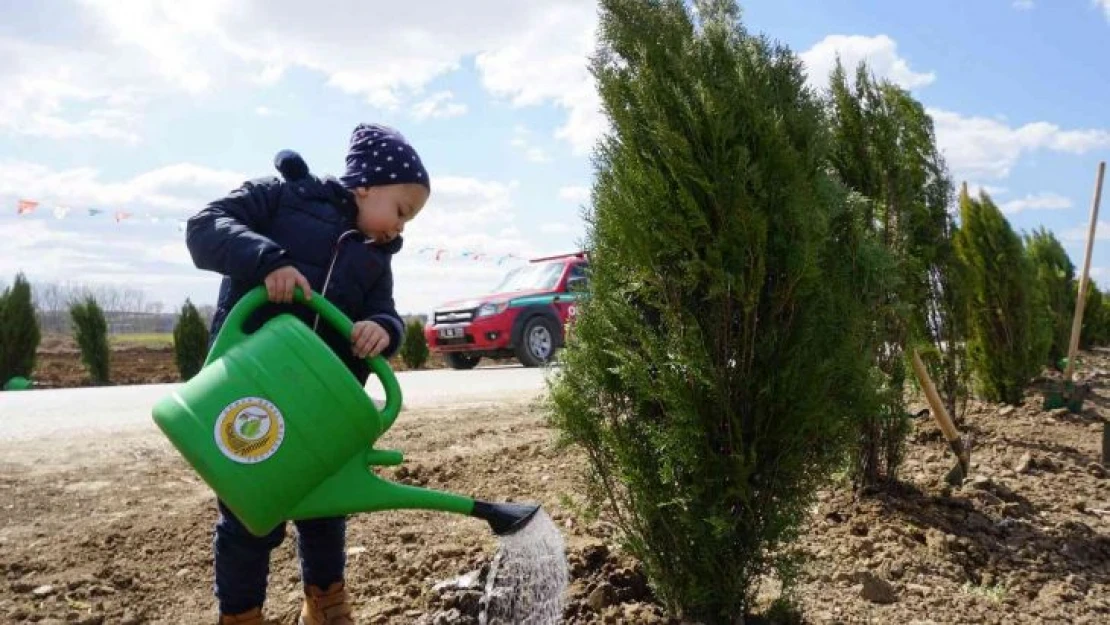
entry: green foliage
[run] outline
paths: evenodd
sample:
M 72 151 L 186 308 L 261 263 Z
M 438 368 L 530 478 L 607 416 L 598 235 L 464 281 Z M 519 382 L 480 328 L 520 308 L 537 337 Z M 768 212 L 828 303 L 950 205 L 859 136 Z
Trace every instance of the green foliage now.
M 1089 280 L 1080 335 L 1080 348 L 1085 349 L 1097 346 L 1105 346 L 1110 344 L 1110 304 L 1106 300 L 1104 295 L 1093 280 Z M 1079 283 L 1075 282 L 1073 296 L 1077 295 Z
M 816 490 L 842 462 L 855 415 L 876 409 L 865 313 L 889 267 L 884 249 L 872 240 L 854 204 L 865 200 L 844 190 L 825 173 L 827 133 L 819 101 L 808 92 L 798 59 L 787 49 L 746 33 L 731 2 L 696 2 L 697 18 L 679 1 L 601 0 L 600 45 L 592 66 L 613 132 L 601 141 L 595 157 L 594 207 L 586 214 L 588 247 L 591 251 L 591 298 L 581 302 L 560 375 L 551 382 L 552 419 L 567 443 L 581 446 L 589 459 L 590 502 L 618 524 L 626 546 L 643 564 L 658 597 L 676 614 L 706 623 L 735 623 L 751 605 L 758 576 L 773 571 L 789 585 L 796 562 L 789 547 L 807 516 Z
M 940 381 L 938 387 L 953 409 L 960 390 L 962 362 L 956 301 L 958 272 L 951 243 L 953 221 L 947 210 L 952 197 L 952 183 L 936 143 L 932 121 L 919 101 L 889 81 L 876 81 L 861 62 L 851 83 L 839 61 L 831 74 L 828 104 L 833 142 L 830 161 L 842 182 L 870 201 L 856 204 L 863 211 L 862 218 L 897 261 L 889 276 L 890 284 L 872 304 L 875 366 L 882 385 L 882 403 L 874 414 L 861 415 L 861 428 L 853 479 L 858 484 L 869 485 L 895 479 L 903 454 L 907 426 L 904 385 L 910 377 L 905 346 L 925 342 L 943 355 L 931 375 Z
M 1043 348 L 1047 353 L 1046 365 L 1051 366 L 1067 355 L 1075 307 L 1076 293 L 1075 268 L 1063 247 L 1053 233 L 1042 227 L 1026 238 L 1026 251 L 1034 270 L 1038 294 L 1035 329 L 1038 354 Z
M 960 199 L 961 227 L 956 237 L 956 248 L 966 271 L 969 341 L 969 358 L 980 394 L 985 400 L 1015 404 L 1021 402 L 1025 385 L 1038 373 L 1046 359 L 1048 344 L 1037 336 L 1039 296 L 1032 262 L 1023 249 L 1022 241 L 987 194 L 982 192 L 978 201 L 963 193 Z
M 173 340 L 176 366 L 183 380 L 189 380 L 199 372 L 203 365 L 207 356 L 209 337 L 209 332 L 197 308 L 187 298 L 182 308 L 173 331 Z
M 93 296 L 87 296 L 82 300 L 71 303 L 70 314 L 75 330 L 75 338 L 81 353 L 81 360 L 86 367 L 94 384 L 106 384 L 110 377 L 110 351 L 107 339 L 107 323 L 101 308 Z
M 42 336 L 32 301 L 31 287 L 23 274 L 19 272 L 12 287 L 6 288 L 0 296 L 0 386 L 10 379 L 17 376 L 30 378 L 34 368 L 37 349 Z
M 410 369 L 419 369 L 424 367 L 429 357 L 429 349 L 424 332 L 424 324 L 418 319 L 414 319 L 406 324 L 404 340 L 401 347 L 400 353 L 403 363 Z

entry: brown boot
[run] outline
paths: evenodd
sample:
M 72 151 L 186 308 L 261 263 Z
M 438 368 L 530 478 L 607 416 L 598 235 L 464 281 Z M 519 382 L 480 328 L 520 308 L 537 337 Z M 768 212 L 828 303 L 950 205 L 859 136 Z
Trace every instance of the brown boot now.
M 345 588 L 344 582 L 340 581 L 332 584 L 326 591 L 312 585 L 307 586 L 305 592 L 305 599 L 303 604 L 299 621 L 299 625 L 355 625 L 352 615 L 352 608 L 349 595 Z
M 254 608 L 254 609 L 238 614 L 225 615 L 221 614 L 219 618 L 218 625 L 268 625 L 268 622 L 263 620 L 262 612 L 262 608 Z

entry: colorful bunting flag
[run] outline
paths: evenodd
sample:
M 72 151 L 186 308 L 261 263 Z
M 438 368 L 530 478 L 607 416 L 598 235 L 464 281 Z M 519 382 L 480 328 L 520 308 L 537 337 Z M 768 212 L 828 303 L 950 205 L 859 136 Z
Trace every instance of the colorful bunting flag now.
M 513 253 L 499 254 L 491 254 L 470 248 L 452 248 L 433 246 L 423 246 L 417 251 L 418 256 L 427 257 L 435 262 L 443 262 L 453 258 L 470 262 L 479 262 L 484 261 L 494 263 L 499 267 L 510 261 L 524 262 L 524 257 Z M 136 219 L 154 224 L 172 220 L 178 233 L 184 233 L 187 229 L 187 219 L 162 217 L 146 211 L 139 213 L 124 210 L 86 207 L 87 217 L 96 217 L 107 214 L 111 216 L 117 224 L 126 220 L 135 221 Z M 20 199 L 17 203 L 17 214 L 21 216 L 34 213 L 40 205 L 39 201 L 28 199 Z M 53 216 L 59 220 L 70 218 L 73 212 L 71 207 L 63 205 L 55 205 L 52 209 Z

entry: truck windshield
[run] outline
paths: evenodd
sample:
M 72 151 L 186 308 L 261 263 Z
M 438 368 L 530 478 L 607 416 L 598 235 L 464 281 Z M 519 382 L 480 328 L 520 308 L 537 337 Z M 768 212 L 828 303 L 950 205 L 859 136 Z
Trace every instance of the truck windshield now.
M 499 285 L 494 289 L 493 293 L 503 293 L 538 290 L 551 290 L 556 286 L 564 268 L 564 263 L 546 263 L 544 264 L 537 264 L 520 267 L 509 272 Z

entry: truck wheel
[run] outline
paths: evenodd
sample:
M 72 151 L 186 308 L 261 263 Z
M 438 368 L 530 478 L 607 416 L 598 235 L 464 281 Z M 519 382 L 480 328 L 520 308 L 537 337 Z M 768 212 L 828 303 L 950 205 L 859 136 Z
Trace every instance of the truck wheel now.
M 464 370 L 473 369 L 480 361 L 482 357 L 463 353 L 449 353 L 444 354 L 444 360 L 450 368 L 458 370 Z
M 517 358 L 525 367 L 534 367 L 542 365 L 550 361 L 554 353 L 556 332 L 552 323 L 549 319 L 543 316 L 535 316 L 527 321 L 521 334 L 520 341 L 516 348 Z

